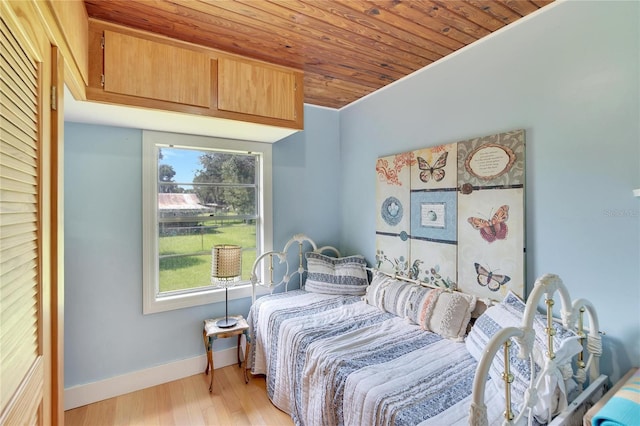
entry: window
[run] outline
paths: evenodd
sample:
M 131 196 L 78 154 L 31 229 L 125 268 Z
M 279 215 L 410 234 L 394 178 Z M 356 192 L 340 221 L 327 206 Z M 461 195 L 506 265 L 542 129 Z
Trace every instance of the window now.
M 213 287 L 210 282 L 212 246 L 219 244 L 234 244 L 242 246 L 242 282 L 229 290 L 229 299 L 251 296 L 250 273 L 258 253 L 271 250 L 271 144 L 197 136 L 143 131 L 143 312 L 146 314 L 221 301 L 225 298 L 224 290 Z

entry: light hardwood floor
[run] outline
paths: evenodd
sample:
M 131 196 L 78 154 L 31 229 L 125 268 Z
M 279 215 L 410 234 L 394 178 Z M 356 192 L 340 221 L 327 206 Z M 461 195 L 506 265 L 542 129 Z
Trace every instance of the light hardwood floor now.
M 200 374 L 74 409 L 65 412 L 65 426 L 158 425 L 176 425 L 180 426 L 209 425 L 293 425 L 291 418 L 271 404 L 266 393 L 264 376 L 253 377 L 248 384 L 244 383 L 242 371 L 236 364 L 215 370 L 213 393 L 208 392 L 210 377 Z

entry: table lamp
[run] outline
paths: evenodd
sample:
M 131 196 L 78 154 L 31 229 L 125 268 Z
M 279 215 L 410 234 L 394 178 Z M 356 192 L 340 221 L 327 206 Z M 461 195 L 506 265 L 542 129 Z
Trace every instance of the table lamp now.
M 233 318 L 228 319 L 228 288 L 233 286 L 240 281 L 242 270 L 241 266 L 242 256 L 241 247 L 236 245 L 215 245 L 212 249 L 211 283 L 214 287 L 225 288 L 225 319 L 220 320 L 215 324 L 221 328 L 231 328 L 237 324 L 237 320 Z

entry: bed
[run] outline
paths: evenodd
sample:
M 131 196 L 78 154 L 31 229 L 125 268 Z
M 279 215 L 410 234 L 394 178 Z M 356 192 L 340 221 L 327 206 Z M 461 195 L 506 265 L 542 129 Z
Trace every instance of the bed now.
M 309 238 L 301 234 L 293 237 L 282 251 L 262 254 L 255 262 L 252 277 L 254 288 L 253 303 L 248 317 L 251 343 L 248 362 L 252 375 L 265 374 L 268 396 L 274 405 L 289 414 L 297 425 L 526 424 L 581 424 L 582 415 L 604 392 L 606 377 L 599 374 L 600 337 L 596 313 L 592 305 L 582 298 L 573 302 L 559 277 L 548 274 L 537 280 L 526 304 L 512 293 L 497 304 L 449 289 L 433 288 L 422 283 L 368 269 L 362 256 L 342 256 L 334 247 L 319 247 Z M 561 301 L 560 320 L 553 319 L 554 293 Z M 547 315 L 538 313 L 538 301 L 547 306 Z M 257 298 L 256 293 L 262 287 L 268 289 L 269 295 Z M 289 289 L 295 282 L 299 288 Z

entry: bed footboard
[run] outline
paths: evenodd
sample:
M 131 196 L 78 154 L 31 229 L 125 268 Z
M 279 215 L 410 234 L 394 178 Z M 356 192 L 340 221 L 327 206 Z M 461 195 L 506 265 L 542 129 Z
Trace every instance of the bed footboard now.
M 525 419 L 532 420 L 534 406 L 538 400 L 541 387 L 545 385 L 546 377 L 555 374 L 565 379 L 574 378 L 581 392 L 588 383 L 589 388 L 576 398 L 563 412 L 556 416 L 552 424 L 568 424 L 577 403 L 582 405 L 588 403 L 588 397 L 601 392 L 607 376 L 601 376 L 599 370 L 599 358 L 602 352 L 598 319 L 595 309 L 591 303 L 584 299 L 578 299 L 572 302 L 568 290 L 557 275 L 547 274 L 537 280 L 526 304 L 521 326 L 503 328 L 490 339 L 478 364 L 474 378 L 472 400 L 469 419 L 469 425 L 487 425 L 487 409 L 485 403 L 485 388 L 490 369 L 497 355 L 502 353 L 504 358 L 502 377 L 505 407 L 503 424 L 519 424 Z M 582 348 L 573 362 L 556 365 L 556 355 L 554 345 L 554 337 L 555 333 L 553 313 L 554 302 L 553 295 L 558 292 L 561 303 L 560 317 L 563 327 L 576 333 Z M 514 340 L 520 348 L 518 358 L 529 361 L 530 369 L 530 380 L 522 402 L 514 414 L 511 393 L 514 376 L 511 371 L 509 350 Z M 534 347 L 536 340 L 534 320 L 541 320 L 536 317 L 540 303 L 546 306 L 546 325 L 543 338 L 546 342 L 543 365 L 535 365 Z M 584 327 L 587 319 L 589 328 Z

